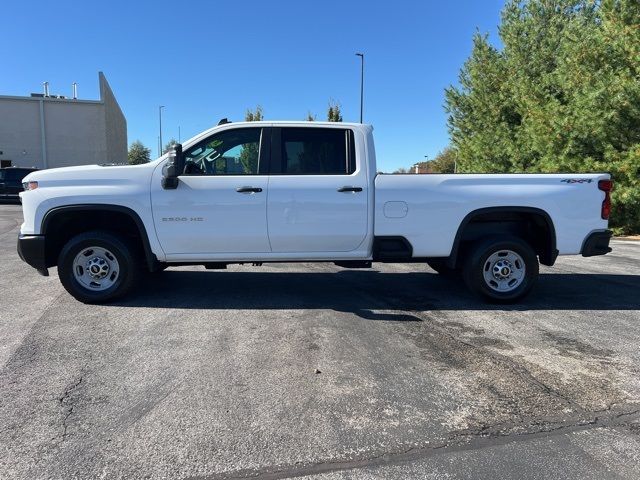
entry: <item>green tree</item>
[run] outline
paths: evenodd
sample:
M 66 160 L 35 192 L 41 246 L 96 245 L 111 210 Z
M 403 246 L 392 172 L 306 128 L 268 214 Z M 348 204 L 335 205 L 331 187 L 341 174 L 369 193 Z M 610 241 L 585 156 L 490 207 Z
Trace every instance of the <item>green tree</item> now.
M 416 173 L 416 166 L 419 173 L 446 174 L 456 173 L 457 151 L 451 147 L 447 147 L 438 153 L 434 159 L 422 162 L 419 162 L 408 168 L 399 168 L 392 173 Z
M 307 114 L 306 122 L 307 121 L 316 121 L 316 117 L 318 117 L 314 114 L 313 114 L 309 111 Z
M 327 120 L 330 122 L 342 122 L 343 118 L 341 112 L 341 107 L 340 103 L 332 99 L 329 101 L 329 105 L 327 115 Z
M 128 163 L 131 165 L 135 165 L 147 163 L 150 161 L 151 150 L 143 145 L 141 141 L 137 140 L 130 145 L 128 153 Z
M 425 173 L 444 174 L 451 174 L 456 173 L 457 152 L 451 147 L 446 147 L 445 149 L 438 153 L 434 159 L 418 164 L 420 167 L 420 171 Z
M 245 173 L 256 174 L 258 169 L 259 155 L 259 145 L 254 143 L 250 143 L 242 146 L 239 158 L 245 172 Z M 245 115 L 245 121 L 249 122 L 260 121 L 264 119 L 262 106 L 257 105 L 254 111 L 247 109 Z
M 486 36 L 475 34 L 471 55 L 462 68 L 458 86 L 446 89 L 446 108 L 449 114 L 449 126 L 453 147 L 457 151 L 459 172 L 573 172 L 606 171 L 611 173 L 616 183 L 613 195 L 612 225 L 619 234 L 640 230 L 640 2 L 632 0 L 508 0 L 502 13 L 500 36 L 504 47 L 499 50 L 490 45 Z
M 245 121 L 250 122 L 257 121 L 261 121 L 264 119 L 263 112 L 263 108 L 259 105 L 258 104 L 253 112 L 251 109 L 247 109 L 245 115 Z
M 178 142 L 173 138 L 171 138 L 165 145 L 163 149 L 163 154 L 169 151 L 173 146 L 178 144 Z

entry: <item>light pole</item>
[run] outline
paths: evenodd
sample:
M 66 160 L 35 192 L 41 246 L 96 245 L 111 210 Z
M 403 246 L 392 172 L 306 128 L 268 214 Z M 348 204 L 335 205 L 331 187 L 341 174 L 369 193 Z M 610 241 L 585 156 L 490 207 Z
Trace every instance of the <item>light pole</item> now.
M 418 164 L 415 164 L 416 169 L 415 173 L 417 174 L 421 172 L 419 172 L 419 167 L 420 163 L 416 163 Z M 427 163 L 429 160 L 428 155 L 424 155 L 425 160 L 424 163 Z
M 363 123 L 363 93 L 364 71 L 364 53 L 356 53 L 355 55 L 360 57 L 361 59 L 361 73 L 360 104 L 360 123 Z
M 160 106 L 159 107 L 159 139 L 160 147 L 159 156 L 162 156 L 162 150 L 163 146 L 162 141 L 162 109 L 165 107 L 162 105 Z

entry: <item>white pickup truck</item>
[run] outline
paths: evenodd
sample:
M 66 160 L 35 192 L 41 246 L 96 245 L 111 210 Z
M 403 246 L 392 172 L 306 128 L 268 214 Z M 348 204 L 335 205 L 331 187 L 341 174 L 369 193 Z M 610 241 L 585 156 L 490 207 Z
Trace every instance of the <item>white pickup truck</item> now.
M 608 221 L 612 183 L 609 174 L 511 174 L 395 175 L 377 174 L 372 126 L 359 124 L 306 122 L 267 122 L 235 123 L 225 122 L 193 138 L 149 164 L 134 166 L 81 166 L 32 172 L 23 181 L 25 191 L 21 193 L 24 217 L 17 248 L 22 259 L 46 276 L 49 267 L 57 266 L 61 283 L 80 302 L 105 302 L 130 292 L 143 272 L 158 272 L 175 265 L 202 265 L 208 268 L 224 268 L 231 263 L 296 262 L 332 262 L 345 268 L 368 268 L 372 262 L 424 262 L 440 273 L 459 274 L 471 290 L 495 302 L 513 302 L 528 293 L 538 277 L 538 263 L 553 265 L 558 254 L 602 255 L 610 251 Z

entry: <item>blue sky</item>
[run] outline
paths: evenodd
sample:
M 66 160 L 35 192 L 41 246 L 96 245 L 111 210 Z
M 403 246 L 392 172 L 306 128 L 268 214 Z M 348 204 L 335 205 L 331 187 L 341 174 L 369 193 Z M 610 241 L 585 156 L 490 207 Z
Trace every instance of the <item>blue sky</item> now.
M 504 0 L 345 1 L 176 1 L 38 2 L 25 0 L 4 2 L 2 37 L 0 41 L 0 95 L 25 95 L 42 90 L 42 81 L 49 80 L 52 93 L 70 95 L 72 82 L 79 82 L 79 98 L 94 99 L 99 97 L 97 71 L 104 71 L 127 118 L 129 143 L 139 138 L 157 155 L 158 105 L 166 105 L 163 115 L 163 139 L 177 138 L 179 125 L 183 140 L 215 124 L 221 117 L 242 121 L 245 110 L 262 104 L 267 120 L 305 119 L 308 110 L 325 120 L 328 100 L 332 98 L 341 103 L 345 121 L 358 121 L 360 64 L 355 51 L 365 51 L 365 122 L 374 124 L 379 170 L 390 171 L 433 156 L 448 144 L 443 88 L 457 81 L 458 71 L 469 54 L 475 29 L 490 34 L 491 41 L 498 44 L 497 27 Z

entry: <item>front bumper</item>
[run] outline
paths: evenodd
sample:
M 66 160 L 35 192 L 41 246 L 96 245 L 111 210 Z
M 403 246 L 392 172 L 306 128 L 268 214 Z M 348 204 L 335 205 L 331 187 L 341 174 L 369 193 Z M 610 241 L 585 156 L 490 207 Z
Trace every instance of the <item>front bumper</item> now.
M 583 243 L 581 253 L 583 257 L 587 257 L 600 255 L 604 255 L 612 251 L 611 247 L 608 246 L 612 235 L 612 231 L 606 229 L 605 231 L 593 232 L 589 234 Z
M 45 237 L 44 235 L 24 235 L 20 234 L 18 238 L 17 247 L 18 254 L 23 261 L 37 270 L 41 274 L 48 277 L 48 272 L 46 262 Z

